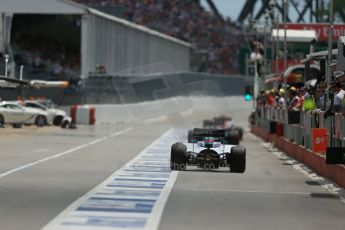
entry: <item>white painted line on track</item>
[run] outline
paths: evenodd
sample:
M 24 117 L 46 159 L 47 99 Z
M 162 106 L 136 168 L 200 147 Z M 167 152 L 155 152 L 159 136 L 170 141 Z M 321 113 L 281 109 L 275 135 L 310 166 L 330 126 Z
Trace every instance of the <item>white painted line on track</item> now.
M 2 178 L 10 175 L 17 172 L 28 168 L 42 163 L 47 161 L 61 157 L 69 154 L 81 149 L 85 148 L 103 141 L 125 133 L 130 131 L 134 128 L 132 127 L 130 127 L 123 130 L 119 131 L 118 131 L 110 135 L 97 139 L 86 144 L 81 145 L 68 150 L 54 155 L 49 157 L 43 158 L 37 161 L 26 164 L 16 168 L 10 170 L 0 174 L 0 178 Z
M 171 130 L 169 130 L 140 153 L 123 167 L 115 172 L 103 182 L 73 203 L 43 228 L 43 230 L 112 230 L 126 229 L 129 230 L 135 229 L 150 230 L 154 230 L 158 228 L 165 204 L 176 180 L 178 173 L 170 171 L 170 145 L 176 141 L 176 137 Z

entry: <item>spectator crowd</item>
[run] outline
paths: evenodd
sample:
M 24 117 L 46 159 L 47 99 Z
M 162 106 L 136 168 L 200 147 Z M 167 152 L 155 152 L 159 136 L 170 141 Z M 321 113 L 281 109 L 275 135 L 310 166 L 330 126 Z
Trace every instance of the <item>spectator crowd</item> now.
M 262 106 L 272 108 L 286 108 L 290 111 L 303 111 L 318 110 L 327 111 L 326 114 L 329 115 L 333 115 L 336 113 L 341 113 L 345 114 L 345 94 L 344 85 L 342 81 L 338 80 L 333 80 L 331 84 L 328 87 L 325 81 L 320 80 L 314 85 L 309 85 L 301 87 L 293 86 L 288 86 L 286 94 L 283 86 L 279 89 L 271 88 L 272 89 L 261 90 L 259 94 L 256 99 L 258 108 Z M 344 72 L 340 71 L 336 71 L 335 74 L 337 74 L 340 80 L 339 76 L 344 76 Z
M 44 38 L 39 36 L 35 36 L 27 34 L 22 34 L 14 33 L 12 40 L 12 47 L 14 51 L 17 65 L 19 66 L 23 64 L 26 68 L 30 67 L 30 71 L 34 72 L 47 71 L 51 72 L 57 80 L 66 80 L 67 75 L 75 75 L 76 76 L 80 74 L 80 52 L 78 48 L 72 45 L 68 42 L 58 42 L 53 39 Z
M 244 40 L 242 37 L 240 28 L 228 18 L 222 19 L 206 10 L 196 0 L 144 0 L 140 1 L 132 0 L 74 0 L 74 1 L 92 6 L 98 5 L 103 6 L 120 6 L 125 8 L 124 17 L 128 20 L 191 43 L 191 59 L 190 61 L 192 69 L 196 71 L 220 74 L 229 74 L 238 72 L 237 52 L 239 47 L 243 46 Z

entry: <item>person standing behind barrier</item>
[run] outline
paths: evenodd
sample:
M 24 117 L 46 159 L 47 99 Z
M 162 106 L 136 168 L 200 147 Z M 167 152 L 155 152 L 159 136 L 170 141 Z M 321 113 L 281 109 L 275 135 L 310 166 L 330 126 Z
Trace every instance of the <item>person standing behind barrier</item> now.
M 344 111 L 344 107 L 343 103 L 345 92 L 342 88 L 341 84 L 338 82 L 337 81 L 334 85 L 334 98 L 333 111 L 339 113 L 343 113 Z
M 278 106 L 280 108 L 285 108 L 286 104 L 284 96 L 285 92 L 284 88 L 281 88 L 279 91 Z
M 308 111 L 316 109 L 316 103 L 314 95 L 314 87 L 310 86 L 309 85 L 306 89 L 307 92 L 306 92 L 304 96 L 304 100 L 303 107 L 304 111 Z
M 266 104 L 265 100 L 266 100 L 265 96 L 265 92 L 264 90 L 260 90 L 260 92 L 256 99 L 256 112 L 259 118 L 261 118 L 261 108 L 264 107 L 265 107 L 265 102 Z
M 290 86 L 289 92 L 290 100 L 290 104 L 288 106 L 288 110 L 298 111 L 300 108 L 300 99 L 298 95 L 297 90 L 293 85 L 291 88 Z
M 264 105 L 265 107 L 269 107 L 268 101 L 268 97 L 270 93 L 270 91 L 269 90 L 265 90 L 264 95 Z
M 327 102 L 327 85 L 324 81 L 320 81 L 316 87 L 315 92 L 314 94 L 317 107 L 317 108 L 322 110 L 324 109 L 325 101 Z
M 299 110 L 302 110 L 303 108 L 304 101 L 305 99 L 304 97 L 306 93 L 306 91 L 305 87 L 300 87 L 302 88 L 299 88 L 297 92 L 299 99 Z
M 260 91 L 256 99 L 256 103 L 257 107 L 265 106 L 265 92 L 264 90 L 260 90 Z
M 276 101 L 274 96 L 275 92 L 273 88 L 270 92 L 270 90 L 266 90 L 266 92 L 265 92 L 267 97 L 266 100 L 268 107 L 276 107 Z

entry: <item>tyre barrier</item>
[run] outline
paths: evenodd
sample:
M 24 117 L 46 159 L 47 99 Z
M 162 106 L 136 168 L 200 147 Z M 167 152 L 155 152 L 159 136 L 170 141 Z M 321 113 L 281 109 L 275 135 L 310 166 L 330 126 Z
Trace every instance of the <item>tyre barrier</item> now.
M 95 106 L 89 105 L 72 105 L 70 109 L 70 115 L 72 119 L 72 123 L 75 124 L 94 125 L 96 121 L 95 115 L 96 113 Z

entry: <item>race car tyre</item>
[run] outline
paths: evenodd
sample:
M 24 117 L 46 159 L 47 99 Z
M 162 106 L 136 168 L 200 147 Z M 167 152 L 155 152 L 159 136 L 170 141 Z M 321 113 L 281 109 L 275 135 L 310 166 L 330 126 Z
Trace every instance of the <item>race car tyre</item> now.
M 181 171 L 186 169 L 186 166 L 188 159 L 186 151 L 186 147 L 184 144 L 180 143 L 176 143 L 172 145 L 171 150 L 171 157 L 170 162 L 171 170 L 176 170 Z
M 239 136 L 239 140 L 242 141 L 243 137 L 243 128 L 241 127 L 236 127 L 237 131 L 238 129 Z
M 228 162 L 228 163 L 230 167 L 230 172 L 237 173 L 243 173 L 245 172 L 246 164 L 246 150 L 244 146 L 233 146 L 231 150 L 230 159 L 227 160 L 231 162 Z
M 47 120 L 45 116 L 41 115 L 40 115 L 36 117 L 35 121 L 35 125 L 39 127 L 43 127 L 43 126 L 47 125 Z
M 238 131 L 239 130 L 232 129 L 228 131 L 228 134 L 226 139 L 228 144 L 233 145 L 239 145 L 240 139 L 240 135 Z
M 5 122 L 4 119 L 3 115 L 0 114 L 0 127 L 3 127 Z
M 193 130 L 189 130 L 188 133 L 188 143 L 192 143 L 193 138 L 194 134 L 193 136 Z
M 56 126 L 60 126 L 62 121 L 63 121 L 63 117 L 61 116 L 56 116 L 53 121 L 53 125 Z

